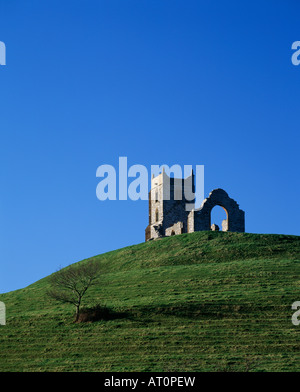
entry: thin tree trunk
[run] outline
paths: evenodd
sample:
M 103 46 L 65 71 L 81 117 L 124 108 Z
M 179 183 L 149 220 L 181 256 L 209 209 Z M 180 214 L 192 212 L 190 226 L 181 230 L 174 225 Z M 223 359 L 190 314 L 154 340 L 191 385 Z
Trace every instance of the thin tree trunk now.
M 79 317 L 79 311 L 80 303 L 76 305 L 76 312 L 75 323 L 78 321 Z

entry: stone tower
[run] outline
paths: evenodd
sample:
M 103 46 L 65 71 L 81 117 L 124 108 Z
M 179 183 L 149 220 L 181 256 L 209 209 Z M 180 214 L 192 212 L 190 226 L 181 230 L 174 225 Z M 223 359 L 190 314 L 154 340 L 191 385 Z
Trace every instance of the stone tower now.
M 194 209 L 194 195 L 195 191 L 194 176 L 193 172 L 185 179 L 171 178 L 163 171 L 156 177 L 152 176 L 151 183 L 151 189 L 149 193 L 149 223 L 145 231 L 145 241 L 161 237 L 193 232 L 195 231 L 218 230 L 218 225 L 211 225 L 211 210 L 217 205 L 221 206 L 225 211 L 228 218 L 222 221 L 222 230 L 225 231 L 245 232 L 245 215 L 244 211 L 240 209 L 238 204 L 232 199 L 228 195 L 223 189 L 214 189 L 203 202 L 199 209 Z M 186 208 L 188 204 L 189 208 Z
M 189 217 L 193 211 L 186 211 L 186 205 L 188 204 L 194 206 L 193 192 L 195 192 L 194 179 L 194 175 L 191 171 L 191 175 L 185 179 L 171 178 L 164 171 L 156 177 L 151 179 L 151 189 L 149 193 L 149 224 L 146 229 L 146 241 L 150 239 L 184 233 L 192 231 L 189 226 Z

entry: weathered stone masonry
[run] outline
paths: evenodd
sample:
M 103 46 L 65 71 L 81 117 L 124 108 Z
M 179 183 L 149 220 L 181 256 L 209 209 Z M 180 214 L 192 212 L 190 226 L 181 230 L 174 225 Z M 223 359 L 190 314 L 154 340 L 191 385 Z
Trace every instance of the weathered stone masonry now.
M 151 189 L 149 193 L 149 224 L 145 231 L 145 237 L 146 241 L 164 236 L 168 236 L 197 231 L 214 230 L 219 230 L 219 227 L 211 222 L 211 210 L 217 205 L 222 207 L 225 211 L 228 218 L 222 221 L 222 231 L 245 232 L 245 215 L 244 211 L 240 209 L 236 201 L 230 198 L 224 190 L 220 189 L 213 190 L 203 202 L 200 208 L 186 211 L 186 203 L 194 205 L 194 200 L 188 200 L 185 198 L 186 190 L 195 193 L 194 178 L 193 172 L 187 179 L 182 179 L 170 178 L 164 171 L 156 177 L 151 179 Z

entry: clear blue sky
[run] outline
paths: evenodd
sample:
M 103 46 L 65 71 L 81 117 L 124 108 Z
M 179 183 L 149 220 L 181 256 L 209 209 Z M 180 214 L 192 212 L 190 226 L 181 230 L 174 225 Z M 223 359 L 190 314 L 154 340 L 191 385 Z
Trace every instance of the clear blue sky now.
M 0 66 L 0 157 L 1 161 L 0 226 L 1 262 L 0 293 L 23 287 L 53 272 L 58 268 L 97 254 L 144 241 L 144 232 L 148 217 L 148 201 L 116 201 L 100 202 L 96 197 L 96 168 L 102 164 L 117 165 L 119 156 L 128 156 L 128 165 L 177 164 L 205 165 L 205 194 L 218 187 L 224 188 L 246 213 L 246 232 L 300 234 L 299 196 L 299 132 L 300 68 L 291 64 L 292 43 L 300 39 L 300 5 L 298 0 L 232 1 L 137 0 L 43 1 L 0 0 L 0 38 L 7 46 L 7 66 Z

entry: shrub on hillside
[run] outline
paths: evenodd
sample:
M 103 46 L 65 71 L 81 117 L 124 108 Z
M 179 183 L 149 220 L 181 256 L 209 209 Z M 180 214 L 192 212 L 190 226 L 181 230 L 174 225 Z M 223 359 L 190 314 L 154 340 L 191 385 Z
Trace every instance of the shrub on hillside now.
M 83 308 L 80 310 L 77 322 L 93 322 L 103 320 L 110 320 L 116 318 L 116 314 L 110 309 L 107 307 L 98 304 L 94 306 L 89 308 L 87 307 Z

